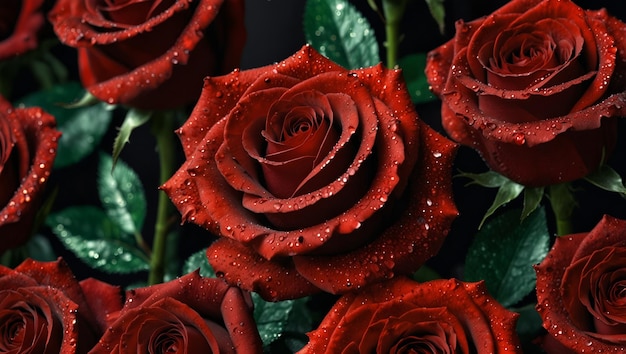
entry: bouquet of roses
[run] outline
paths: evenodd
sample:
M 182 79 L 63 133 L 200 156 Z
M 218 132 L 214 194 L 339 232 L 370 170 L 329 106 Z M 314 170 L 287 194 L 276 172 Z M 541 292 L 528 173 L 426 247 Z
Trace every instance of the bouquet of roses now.
M 12 353 L 208 353 L 393 353 L 416 352 L 493 353 L 618 352 L 626 343 L 626 214 L 621 116 L 626 114 L 626 7 L 617 3 L 590 4 L 573 0 L 449 1 L 437 0 L 318 0 L 259 2 L 236 0 L 25 0 L 0 3 L 0 284 L 0 350 Z

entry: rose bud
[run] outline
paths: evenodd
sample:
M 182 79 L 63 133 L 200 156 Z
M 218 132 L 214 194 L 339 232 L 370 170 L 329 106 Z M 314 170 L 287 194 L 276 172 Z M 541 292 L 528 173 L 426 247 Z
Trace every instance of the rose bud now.
M 609 155 L 614 147 L 616 138 L 616 117 L 626 115 L 626 38 L 623 34 L 626 25 L 603 10 L 594 11 L 582 9 L 569 0 L 512 0 L 489 16 L 466 23 L 458 20 L 455 37 L 429 54 L 425 73 L 433 90 L 442 100 L 442 124 L 452 139 L 477 150 L 491 169 L 518 183 L 528 186 L 543 186 L 572 181 L 583 177 L 597 169 Z
M 7 250 L 24 244 L 31 236 L 34 221 L 56 155 L 57 140 L 61 133 L 55 129 L 56 123 L 54 118 L 39 108 L 13 108 L 10 103 L 0 97 L 0 255 Z
M 93 279 L 89 279 L 78 282 L 65 262 L 61 259 L 54 262 L 40 262 L 28 259 L 13 270 L 0 265 L 0 348 L 6 353 L 85 353 L 95 344 L 104 330 L 104 319 L 108 314 L 118 310 L 123 306 L 120 288 Z
M 520 345 L 515 330 L 516 314 L 507 310 L 488 294 L 483 283 L 463 283 L 454 279 L 446 280 L 436 280 L 424 283 L 418 283 L 402 276 L 385 283 L 372 285 L 359 292 L 349 293 L 341 297 L 330 310 L 317 329 L 308 334 L 309 342 L 298 354 L 337 353 L 452 353 L 521 353 Z
M 589 233 L 580 233 L 558 237 L 554 245 L 542 263 L 536 267 L 537 283 L 538 310 L 543 320 L 543 325 L 548 332 L 548 337 L 543 340 L 545 348 L 567 348 L 572 352 L 619 352 L 626 344 L 626 283 L 626 221 L 607 216 L 602 219 Z M 564 352 L 559 349 L 551 352 Z
M 103 0 L 59 0 L 48 16 L 60 41 L 78 50 L 78 64 L 81 81 L 88 91 L 102 101 L 145 109 L 171 109 L 195 102 L 202 88 L 202 77 L 226 73 L 238 66 L 245 40 L 243 0 L 186 0 L 150 1 L 130 0 L 114 2 Z
M 262 344 L 252 314 L 252 304 L 250 296 L 239 289 L 228 285 L 220 279 L 201 277 L 197 271 L 168 282 L 127 291 L 126 303 L 120 311 L 109 316 L 109 327 L 97 345 L 90 353 L 192 353 L 262 353 Z
M 451 167 L 455 145 L 432 130 L 418 118 L 399 70 L 388 70 L 381 65 L 349 71 L 328 60 L 308 45 L 291 57 L 277 64 L 207 79 L 201 96 L 189 119 L 179 131 L 187 160 L 163 188 L 181 212 L 184 221 L 193 222 L 223 237 L 208 248 L 209 261 L 218 274 L 231 283 L 259 293 L 267 300 L 294 298 L 321 291 L 340 293 L 400 274 L 411 273 L 438 251 L 457 212 L 451 196 Z

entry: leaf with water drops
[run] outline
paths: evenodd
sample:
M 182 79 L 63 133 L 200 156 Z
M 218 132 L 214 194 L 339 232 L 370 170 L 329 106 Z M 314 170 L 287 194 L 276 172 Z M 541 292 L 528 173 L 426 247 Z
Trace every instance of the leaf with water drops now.
M 198 269 L 200 270 L 200 275 L 204 277 L 216 277 L 215 272 L 209 263 L 206 253 L 206 248 L 191 255 L 185 262 L 183 266 L 183 274 L 188 274 Z
M 54 168 L 61 168 L 77 163 L 94 151 L 95 147 L 100 143 L 109 126 L 112 119 L 112 111 L 106 103 L 100 103 L 88 105 L 67 105 L 85 92 L 80 83 L 70 82 L 65 84 L 54 86 L 48 90 L 36 92 L 20 100 L 19 105 L 40 107 L 55 117 L 58 129 L 63 133 L 58 143 L 58 151 L 54 164 Z
M 100 199 L 109 218 L 125 232 L 132 235 L 136 235 L 140 234 L 146 215 L 146 199 L 141 181 L 136 173 L 127 165 L 123 161 L 119 161 L 116 169 L 112 170 L 113 160 L 110 156 L 100 153 L 100 157 L 98 179 L 98 190 Z
M 133 130 L 141 126 L 147 122 L 152 115 L 152 112 L 135 109 L 129 109 L 114 141 L 112 154 L 113 160 L 112 168 L 115 168 L 117 161 L 122 150 L 126 143 L 130 142 L 130 136 Z
M 110 273 L 132 273 L 149 269 L 149 259 L 135 244 L 133 237 L 125 233 L 114 223 L 108 217 L 104 211 L 94 206 L 73 206 L 52 214 L 46 219 L 46 223 L 65 246 L 90 267 Z
M 347 69 L 353 69 L 372 66 L 380 62 L 378 44 L 373 30 L 366 18 L 362 16 L 354 6 L 345 0 L 307 0 L 303 21 L 305 36 L 307 40 L 318 52 Z
M 410 94 L 412 102 L 416 104 L 429 102 L 436 99 L 436 97 L 430 90 L 424 70 L 426 63 L 426 53 L 416 53 L 400 58 L 398 64 L 402 70 L 403 76 Z
M 294 300 L 287 300 L 276 302 L 268 302 L 264 300 L 256 293 L 252 293 L 254 305 L 254 317 L 263 343 L 266 348 L 279 339 L 282 338 L 286 340 L 286 344 L 295 347 L 296 351 L 306 344 L 306 339 L 302 343 L 294 341 L 295 338 L 286 338 L 287 333 L 305 333 L 313 329 L 311 315 L 306 307 L 307 297 Z
M 443 34 L 445 30 L 445 13 L 444 0 L 425 0 L 429 8 L 431 15 L 438 25 L 440 33 Z
M 466 257 L 464 281 L 474 281 L 485 280 L 488 291 L 493 296 L 505 307 L 514 305 L 535 288 L 536 277 L 533 265 L 539 263 L 547 254 L 549 243 L 549 234 L 544 207 L 542 207 L 529 215 L 524 221 L 520 223 L 520 209 L 511 210 L 498 216 L 485 225 L 482 230 L 477 233 L 473 242 L 470 246 Z

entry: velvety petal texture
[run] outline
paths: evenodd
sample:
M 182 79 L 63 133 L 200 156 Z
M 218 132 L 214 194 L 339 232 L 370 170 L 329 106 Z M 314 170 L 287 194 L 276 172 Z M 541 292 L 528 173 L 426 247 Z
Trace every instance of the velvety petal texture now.
M 146 109 L 165 109 L 176 108 L 196 101 L 202 88 L 202 78 L 208 75 L 217 75 L 226 73 L 238 66 L 245 40 L 244 0 L 159 0 L 143 1 L 137 0 L 117 2 L 102 0 L 61 0 L 56 3 L 49 16 L 58 37 L 64 44 L 77 48 L 79 70 L 82 83 L 90 93 L 103 101 Z
M 626 24 L 607 14 L 605 10 L 584 10 L 569 0 L 513 0 L 490 15 L 467 23 L 458 20 L 454 39 L 428 53 L 426 74 L 432 89 L 442 100 L 442 124 L 452 139 L 477 150 L 492 170 L 526 186 L 542 186 L 566 182 L 581 178 L 598 168 L 612 151 L 616 138 L 616 118 L 626 115 L 626 85 L 624 80 L 626 65 Z
M 626 293 L 626 221 L 608 216 L 604 216 L 594 229 L 589 232 L 559 237 L 543 262 L 536 267 L 538 303 L 537 307 L 551 340 L 544 340 L 547 344 L 547 350 L 564 347 L 574 352 L 610 352 L 621 351 L 626 343 Z M 559 342 L 559 346 L 549 343 L 553 341 Z
M 41 8 L 45 0 L 4 0 L 0 2 L 0 60 L 3 60 L 20 55 L 37 47 L 38 43 L 38 32 L 44 26 L 45 18 Z
M 300 297 L 319 290 L 341 293 L 400 274 L 412 272 L 438 251 L 457 212 L 451 196 L 450 169 L 456 146 L 432 130 L 417 117 L 399 70 L 388 70 L 381 65 L 350 71 L 344 69 L 305 45 L 299 52 L 278 64 L 207 79 L 201 96 L 189 119 L 178 132 L 188 159 L 163 188 L 181 212 L 184 221 L 196 223 L 221 236 L 208 250 L 209 263 L 229 282 L 260 293 L 264 298 L 274 300 Z
M 61 133 L 55 129 L 56 123 L 55 118 L 37 107 L 29 108 L 14 108 L 0 96 L 0 254 L 7 250 L 23 244 L 29 239 L 32 232 L 33 222 L 44 194 L 44 188 L 48 180 L 56 154 L 57 142 Z
M 42 262 L 27 260 L 14 269 L 0 266 L 0 347 L 3 353 L 86 353 L 97 341 L 104 330 L 98 320 L 120 309 L 122 305 L 122 291 L 118 288 L 93 279 L 78 282 L 65 262 L 61 259 L 54 262 Z
M 308 333 L 309 343 L 298 353 L 302 354 L 335 353 L 520 353 L 519 341 L 515 332 L 516 314 L 509 311 L 495 301 L 487 292 L 483 283 L 464 283 L 454 279 L 419 283 L 404 277 L 399 277 L 381 284 L 375 284 L 356 292 L 350 293 L 341 297 L 330 310 L 317 329 Z
M 111 314 L 108 318 L 108 329 L 90 353 L 215 353 L 262 353 L 262 344 L 252 314 L 252 302 L 249 294 L 228 285 L 220 279 L 201 277 L 197 271 L 168 282 L 127 291 L 124 307 L 118 312 Z

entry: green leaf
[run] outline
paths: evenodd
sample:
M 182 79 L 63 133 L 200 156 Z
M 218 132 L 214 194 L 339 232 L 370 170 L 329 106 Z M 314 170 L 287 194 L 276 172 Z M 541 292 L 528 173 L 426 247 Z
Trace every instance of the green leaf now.
M 604 164 L 591 174 L 587 175 L 584 179 L 596 186 L 607 191 L 618 193 L 624 197 L 626 197 L 626 188 L 620 175 L 608 165 Z
M 262 340 L 265 347 L 266 347 L 283 336 L 285 332 L 303 333 L 312 329 L 311 317 L 306 309 L 306 302 L 309 298 L 302 298 L 295 300 L 287 300 L 276 302 L 268 302 L 264 300 L 256 293 L 252 293 L 252 297 L 254 305 L 254 317 Z
M 405 80 L 413 103 L 417 104 L 431 101 L 436 99 L 436 96 L 431 93 L 424 70 L 426 63 L 426 53 L 416 53 L 400 58 L 398 64 L 402 69 L 403 76 Z
M 200 275 L 204 277 L 216 277 L 215 272 L 209 263 L 206 254 L 206 248 L 193 254 L 186 260 L 183 266 L 183 274 L 187 274 L 192 272 L 196 270 L 196 269 L 200 269 Z
M 107 105 L 103 103 L 87 106 L 75 107 L 66 105 L 84 93 L 83 88 L 76 82 L 54 86 L 48 90 L 36 92 L 23 98 L 19 103 L 25 106 L 38 106 L 55 117 L 58 129 L 64 134 L 59 138 L 57 155 L 54 164 L 55 168 L 65 167 L 80 161 L 94 151 L 95 147 L 100 143 L 109 126 L 112 119 L 112 112 Z
M 104 211 L 94 206 L 77 206 L 67 208 L 51 215 L 46 219 L 46 223 L 65 246 L 70 250 L 80 259 L 93 268 L 112 273 L 132 273 L 149 269 L 149 259 L 143 252 L 136 247 L 133 237 L 126 234 L 114 223 L 107 216 Z
M 534 303 L 518 308 L 510 309 L 516 312 L 520 315 L 517 322 L 516 327 L 516 331 L 523 343 L 530 342 L 536 338 L 541 334 L 543 328 L 542 325 L 542 319 L 538 312 L 536 311 L 535 307 L 536 303 Z
M 535 210 L 539 207 L 540 203 L 543 198 L 544 192 L 544 187 L 526 187 L 524 190 L 524 197 L 523 210 L 521 216 L 521 220 L 523 220 Z
M 307 0 L 304 13 L 304 31 L 306 39 L 318 52 L 347 69 L 352 69 L 372 66 L 380 62 L 378 45 L 374 32 L 366 18 L 362 16 L 354 6 L 345 0 Z
M 472 181 L 468 183 L 468 185 L 475 184 L 486 187 L 499 189 L 492 204 L 483 217 L 479 226 L 479 230 L 490 215 L 491 216 L 498 209 L 519 196 L 525 188 L 524 186 L 512 181 L 496 172 L 490 170 L 484 173 L 476 174 L 462 172 L 455 177 L 463 177 L 470 178 Z M 531 204 L 535 202 L 533 199 L 533 195 L 531 195 L 529 201 Z M 532 204 L 527 207 L 532 207 Z M 524 215 L 521 219 L 525 218 Z
M 26 245 L 27 252 L 30 258 L 35 260 L 45 262 L 57 260 L 57 256 L 53 249 L 51 244 L 49 240 L 45 237 L 43 235 L 37 234 L 30 239 Z
M 123 148 L 130 140 L 130 136 L 133 130 L 141 126 L 147 122 L 152 115 L 152 112 L 135 109 L 130 109 L 127 113 L 124 120 L 114 141 L 112 156 L 113 158 L 113 163 L 112 168 L 115 168 L 116 163 Z
M 437 279 L 441 279 L 441 276 L 433 269 L 427 266 L 422 266 L 413 274 L 412 278 L 417 281 L 420 282 L 425 282 Z
M 444 0 L 425 0 L 429 8 L 430 13 L 433 18 L 438 24 L 440 33 L 444 35 L 445 29 L 445 15 Z
M 549 233 L 544 208 L 542 207 L 529 215 L 524 221 L 520 223 L 520 210 L 512 210 L 502 214 L 488 223 L 476 236 L 467 253 L 465 265 L 465 281 L 472 281 L 485 280 L 488 291 L 499 302 L 506 307 L 516 304 L 534 289 L 536 280 L 535 272 L 532 266 L 540 262 L 547 255 L 549 240 Z
M 118 167 L 114 170 L 112 169 L 113 161 L 111 157 L 105 154 L 100 154 L 100 158 L 98 178 L 98 190 L 100 199 L 109 218 L 121 228 L 125 232 L 132 235 L 137 235 L 141 233 L 146 214 L 146 199 L 141 181 L 135 172 L 122 161 L 118 161 Z

